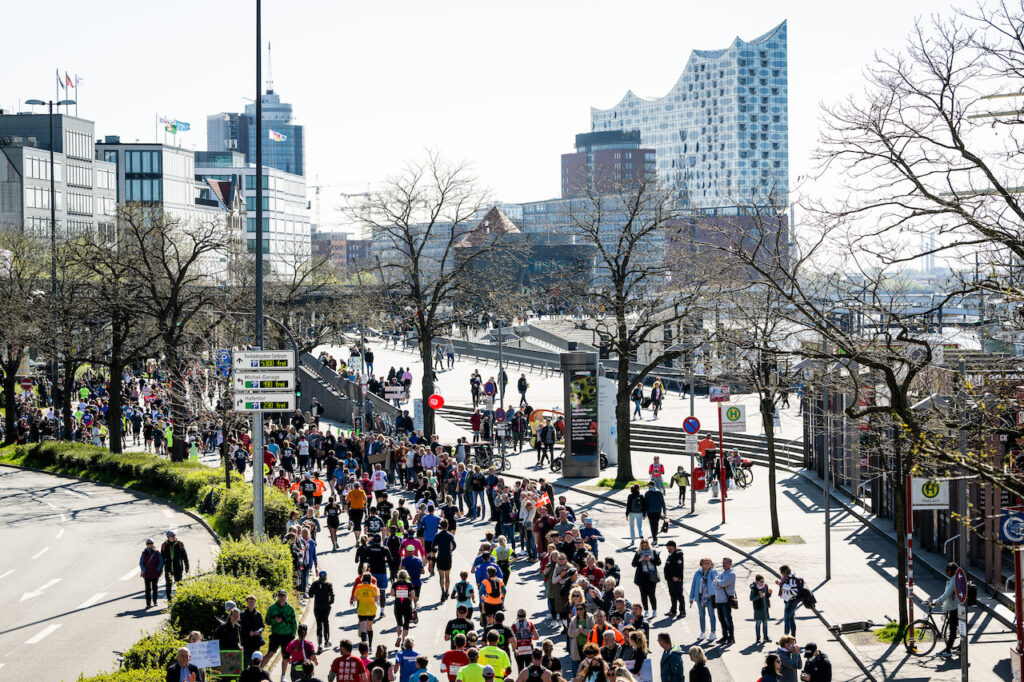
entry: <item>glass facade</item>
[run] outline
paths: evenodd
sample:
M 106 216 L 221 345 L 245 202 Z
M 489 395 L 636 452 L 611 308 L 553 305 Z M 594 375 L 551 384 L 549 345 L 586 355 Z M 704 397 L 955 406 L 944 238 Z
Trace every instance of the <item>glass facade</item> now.
M 727 213 L 739 206 L 774 206 L 782 210 L 788 203 L 788 104 L 787 25 L 784 21 L 769 32 L 749 42 L 736 39 L 726 50 L 693 52 L 675 86 L 663 97 L 655 99 L 640 98 L 631 91 L 611 109 L 591 109 L 592 131 L 640 130 L 643 146 L 655 148 L 658 177 L 679 187 L 685 205 L 712 213 Z

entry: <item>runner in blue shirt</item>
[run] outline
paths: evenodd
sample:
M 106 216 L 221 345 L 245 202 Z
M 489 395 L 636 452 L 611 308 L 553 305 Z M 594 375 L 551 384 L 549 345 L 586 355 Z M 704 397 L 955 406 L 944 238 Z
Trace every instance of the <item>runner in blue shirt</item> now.
M 420 520 L 418 532 L 422 537 L 424 548 L 427 554 L 428 569 L 431 577 L 435 575 L 436 550 L 434 543 L 442 517 L 436 514 L 432 504 L 428 504 L 427 509 L 427 514 Z
M 401 562 L 400 567 L 408 572 L 410 581 L 418 599 L 421 591 L 422 581 L 423 562 L 415 554 L 410 554 L 403 558 Z

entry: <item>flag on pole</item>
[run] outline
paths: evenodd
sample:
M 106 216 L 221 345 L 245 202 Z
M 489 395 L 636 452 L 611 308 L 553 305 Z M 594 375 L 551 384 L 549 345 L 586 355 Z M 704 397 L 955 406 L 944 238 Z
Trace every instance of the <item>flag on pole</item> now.
M 174 123 L 178 131 L 186 131 L 190 130 L 190 125 L 189 123 L 174 119 Z
M 270 141 L 274 141 L 281 142 L 286 141 L 287 136 L 280 133 L 271 129 L 268 129 L 268 133 Z
M 59 68 L 58 69 L 57 67 L 56 72 L 57 83 L 60 88 L 60 89 L 64 89 L 65 87 L 63 78 L 61 76 Z
M 65 73 L 65 79 L 66 87 L 69 88 L 73 88 L 75 87 L 70 76 L 66 71 Z
M 75 87 L 77 87 L 84 79 L 76 74 L 74 81 Z
M 167 117 L 160 117 L 160 124 L 164 126 L 166 132 L 169 132 L 175 135 L 177 131 L 177 127 L 175 119 Z

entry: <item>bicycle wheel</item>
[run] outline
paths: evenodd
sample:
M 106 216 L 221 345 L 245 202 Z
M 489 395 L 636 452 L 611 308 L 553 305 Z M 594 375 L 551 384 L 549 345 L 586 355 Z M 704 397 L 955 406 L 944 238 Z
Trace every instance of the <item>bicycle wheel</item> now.
M 918 656 L 925 656 L 930 654 L 934 648 L 939 638 L 939 633 L 935 626 L 928 620 L 916 620 L 912 624 L 904 633 L 903 642 L 905 648 L 910 654 Z M 911 633 L 913 633 L 914 645 L 911 646 L 910 641 Z
M 554 473 L 561 473 L 562 469 L 562 456 L 552 456 L 550 466 L 550 470 Z
M 602 470 L 607 468 L 609 463 L 608 462 L 607 456 L 601 453 L 600 458 L 600 467 Z
M 753 477 L 752 473 L 749 469 L 741 468 L 737 471 L 736 481 L 742 488 L 746 488 L 752 483 Z
M 502 460 L 501 461 L 501 465 L 502 463 L 501 469 L 505 471 L 509 470 L 511 468 L 511 464 L 510 459 L 507 457 Z

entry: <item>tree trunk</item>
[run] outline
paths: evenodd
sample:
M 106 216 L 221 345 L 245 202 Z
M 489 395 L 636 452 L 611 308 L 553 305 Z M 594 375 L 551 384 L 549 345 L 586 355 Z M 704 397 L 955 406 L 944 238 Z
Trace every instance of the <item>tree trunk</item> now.
M 893 442 L 895 471 L 893 510 L 895 527 L 897 539 L 897 582 L 899 605 L 899 625 L 898 636 L 900 640 L 909 624 L 907 578 L 907 547 L 906 504 L 905 467 L 900 450 L 900 439 L 895 425 Z
M 61 400 L 61 408 L 63 412 L 63 427 L 65 440 L 72 440 L 74 432 L 74 423 L 72 407 L 72 398 L 74 394 L 75 384 L 75 376 L 78 368 L 77 364 L 70 360 L 65 360 L 63 363 L 64 375 L 62 379 Z
M 16 442 L 17 424 L 17 407 L 16 400 L 17 380 L 16 373 L 21 361 L 24 350 L 16 350 L 9 344 L 8 349 L 8 361 L 3 365 L 4 373 L 3 389 L 4 393 L 5 420 L 5 430 L 4 445 Z
M 165 338 L 165 345 L 170 388 L 170 411 L 172 422 L 172 441 L 170 451 L 170 461 L 180 462 L 185 460 L 185 408 L 183 403 L 185 396 L 184 374 L 176 345 Z
M 122 442 L 123 434 L 122 408 L 123 378 L 124 367 L 120 355 L 119 348 L 113 347 L 109 366 L 110 372 L 108 407 L 106 418 L 109 438 L 109 448 L 112 453 L 119 454 L 123 452 Z
M 776 473 L 777 458 L 775 449 L 774 422 L 773 416 L 774 404 L 770 397 L 762 395 L 761 402 L 761 414 L 765 432 L 768 457 L 768 470 L 771 536 L 773 540 L 778 539 L 781 535 L 777 504 Z
M 618 459 L 616 481 L 627 483 L 634 479 L 631 460 L 631 433 L 630 410 L 631 412 L 629 369 L 629 353 L 621 353 L 621 345 L 617 363 L 617 384 L 615 413 L 618 436 Z
M 432 356 L 433 336 L 420 328 L 419 332 L 420 340 L 420 354 L 423 365 L 424 371 L 421 381 L 421 392 L 423 416 L 423 432 L 428 438 L 435 433 L 435 419 L 434 410 L 428 405 L 428 400 L 434 391 Z

